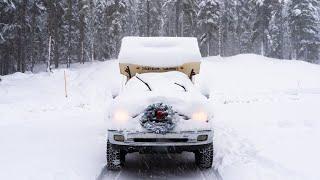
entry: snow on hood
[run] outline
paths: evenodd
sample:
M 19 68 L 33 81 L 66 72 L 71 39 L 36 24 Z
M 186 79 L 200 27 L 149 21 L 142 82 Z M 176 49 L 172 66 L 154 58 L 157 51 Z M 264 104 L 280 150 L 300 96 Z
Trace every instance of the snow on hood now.
M 122 92 L 114 101 L 113 107 L 116 108 L 126 109 L 130 115 L 135 115 L 144 111 L 147 107 L 149 105 L 162 102 L 163 103 L 172 106 L 174 110 L 185 115 L 189 115 L 191 116 L 194 111 L 202 110 L 207 111 L 207 99 L 194 87 L 192 83 L 185 74 L 178 72 L 169 72 L 165 73 L 154 73 L 138 74 L 137 76 L 144 81 L 148 83 L 152 91 L 150 91 L 146 85 L 138 79 L 139 78 L 134 77 L 128 81 Z M 180 85 L 184 85 L 187 91 L 185 91 Z
M 209 107 L 207 99 L 194 87 L 192 83 L 185 74 L 178 72 L 168 72 L 166 73 L 154 73 L 138 74 L 137 76 L 144 81 L 148 83 L 152 91 L 150 91 L 146 85 L 137 78 L 135 77 L 129 80 L 123 90 L 120 94 L 114 101 L 110 112 L 111 112 L 110 117 L 112 117 L 114 112 L 119 110 L 126 111 L 130 117 L 136 117 L 140 116 L 149 105 L 157 103 L 163 103 L 172 107 L 174 111 L 178 112 L 178 114 L 182 114 L 191 118 L 193 113 L 200 112 L 206 112 L 210 118 L 212 114 Z M 180 86 L 175 83 L 185 86 L 187 92 Z M 194 124 L 191 123 L 188 127 L 191 128 Z

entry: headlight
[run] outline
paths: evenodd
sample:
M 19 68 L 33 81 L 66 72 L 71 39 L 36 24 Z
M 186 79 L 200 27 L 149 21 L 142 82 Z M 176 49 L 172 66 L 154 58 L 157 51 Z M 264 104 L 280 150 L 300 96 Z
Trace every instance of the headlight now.
M 203 121 L 208 121 L 208 114 L 207 113 L 203 111 L 201 111 L 193 113 L 192 118 L 193 119 L 195 120 L 205 122 Z
M 113 115 L 113 119 L 116 121 L 121 122 L 125 122 L 129 119 L 129 115 L 127 111 L 123 110 L 117 110 Z

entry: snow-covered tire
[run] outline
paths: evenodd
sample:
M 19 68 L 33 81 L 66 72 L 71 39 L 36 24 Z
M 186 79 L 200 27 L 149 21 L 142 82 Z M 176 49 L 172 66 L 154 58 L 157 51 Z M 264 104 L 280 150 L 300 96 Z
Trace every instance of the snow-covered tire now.
M 107 162 L 107 168 L 110 170 L 120 170 L 123 165 L 124 165 L 125 159 L 125 153 L 111 145 L 109 141 L 107 143 L 107 150 L 106 154 Z
M 213 162 L 214 150 L 212 142 L 211 144 L 206 145 L 202 148 L 200 149 L 195 152 L 195 161 L 197 166 L 201 169 L 207 169 L 212 167 Z

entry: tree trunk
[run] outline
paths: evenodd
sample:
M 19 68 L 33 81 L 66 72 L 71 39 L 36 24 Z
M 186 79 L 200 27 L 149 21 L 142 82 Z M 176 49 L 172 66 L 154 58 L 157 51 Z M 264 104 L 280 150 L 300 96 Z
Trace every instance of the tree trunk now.
M 53 48 L 54 46 L 54 54 L 53 59 L 55 66 L 56 70 L 59 66 L 59 58 L 60 54 L 59 47 L 59 42 L 58 44 L 59 40 L 58 28 L 56 25 L 54 28 L 54 41 L 52 42 L 54 42 L 53 46 L 54 44 Z
M 210 40 L 208 40 L 207 43 L 207 56 L 210 56 Z
M 67 61 L 67 68 L 70 68 L 71 58 L 71 52 L 72 48 L 71 50 L 72 33 L 72 25 L 71 27 L 72 21 L 72 0 L 68 0 L 68 11 L 67 15 L 68 23 L 68 44 Z
M 36 34 L 36 28 L 37 24 L 36 19 L 36 15 L 34 11 L 32 12 L 31 23 L 31 29 L 30 46 L 30 56 L 31 68 L 31 72 L 33 72 L 35 63 L 35 55 L 36 51 L 34 39 Z M 36 6 L 36 1 L 34 1 L 33 8 L 37 7 Z
M 150 20 L 150 0 L 148 0 L 146 1 L 147 9 L 147 37 L 150 37 L 150 25 L 151 27 Z
M 91 61 L 94 61 L 94 39 L 92 40 L 91 49 Z
M 219 31 L 218 40 L 219 38 L 218 43 L 219 43 L 218 46 L 218 50 L 219 52 L 218 53 L 221 57 L 222 55 L 222 20 L 221 22 L 222 17 L 220 15 L 219 20 Z
M 84 0 L 79 0 L 78 3 L 78 10 L 80 14 L 79 15 L 79 31 L 80 35 L 79 40 L 79 47 L 80 47 L 78 56 L 80 63 L 84 64 L 84 49 L 83 51 L 84 46 L 85 28 L 85 23 L 84 21 L 85 19 L 83 7 L 84 6 L 83 1 Z
M 51 66 L 50 62 L 51 58 L 51 36 L 49 36 L 48 48 L 48 52 L 47 67 L 47 72 L 51 72 L 51 67 L 49 66 Z
M 18 22 L 20 26 L 18 30 L 17 46 L 18 55 L 17 60 L 17 71 L 24 72 L 25 72 L 25 57 L 26 59 L 25 50 L 26 46 L 27 46 L 25 38 L 26 34 L 26 12 L 28 0 L 23 0 L 21 4 L 20 5 L 21 7 L 17 9 L 19 9 Z
M 177 37 L 178 37 L 180 36 L 179 31 L 180 33 L 179 28 L 179 23 L 180 9 L 180 0 L 177 0 L 175 4 L 176 11 L 175 24 L 175 29 L 176 33 L 175 31 Z

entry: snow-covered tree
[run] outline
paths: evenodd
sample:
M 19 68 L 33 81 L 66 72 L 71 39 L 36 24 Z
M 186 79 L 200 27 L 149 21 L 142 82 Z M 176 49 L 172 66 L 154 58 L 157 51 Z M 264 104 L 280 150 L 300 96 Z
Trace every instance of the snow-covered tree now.
M 58 1 L 45 1 L 44 5 L 46 6 L 47 14 L 47 27 L 48 35 L 47 37 L 49 42 L 49 38 L 51 35 L 52 43 L 53 60 L 55 67 L 56 68 L 60 67 L 59 66 L 61 51 L 59 50 L 65 50 L 63 49 L 59 49 L 64 46 L 62 46 L 62 37 L 63 33 L 61 31 L 63 23 L 63 19 L 62 18 L 64 14 L 64 11 L 62 2 Z
M 105 33 L 106 31 L 105 22 L 106 2 L 105 0 L 95 0 L 93 4 L 94 8 L 94 16 L 90 18 L 90 26 L 88 30 L 89 30 L 90 35 L 92 35 L 95 37 L 90 37 L 90 41 L 94 44 L 90 44 L 94 47 L 91 51 L 93 51 L 94 56 L 94 59 L 101 60 L 106 57 L 106 38 Z
M 237 47 L 236 38 L 238 35 L 236 32 L 236 26 L 238 17 L 237 16 L 236 11 L 236 7 L 237 1 L 235 1 L 223 0 L 222 2 L 221 13 L 222 13 L 220 21 L 221 22 L 220 26 L 221 30 L 221 56 L 234 55 L 237 51 Z
M 181 20 L 182 20 L 181 25 L 182 23 L 181 31 L 182 29 L 182 36 L 195 36 L 196 30 L 196 14 L 197 16 L 196 8 L 197 6 L 194 0 L 183 0 L 182 3 L 182 10 L 183 12 Z
M 78 52 L 78 58 L 81 64 L 85 62 L 85 41 L 84 43 L 85 37 L 85 31 L 86 27 L 85 18 L 87 14 L 88 6 L 88 5 L 85 0 L 78 0 L 78 21 L 77 26 L 79 30 L 79 34 L 78 47 L 79 47 Z
M 95 58 L 95 34 L 97 33 L 97 29 L 96 27 L 97 23 L 96 6 L 96 0 L 92 0 L 87 2 L 88 6 L 89 5 L 88 11 L 88 15 L 86 19 L 85 18 L 87 27 L 86 30 L 86 40 L 88 44 L 89 57 L 91 60 L 92 62 Z
M 274 58 L 283 59 L 284 53 L 283 54 L 284 44 L 284 25 L 285 23 L 283 9 L 284 11 L 284 1 L 282 0 L 281 1 L 277 1 L 273 4 L 273 8 L 269 25 L 268 29 L 269 29 L 268 33 L 269 35 L 268 42 L 269 50 L 267 55 Z
M 255 21 L 256 16 L 255 15 L 255 8 L 256 4 L 255 1 L 251 0 L 237 0 L 236 9 L 236 15 L 237 19 L 236 24 L 236 41 L 238 45 L 238 52 L 236 53 L 252 53 L 253 51 L 253 45 L 251 39 L 253 32 L 253 24 Z
M 274 11 L 277 6 L 278 0 L 261 0 L 256 2 L 256 15 L 255 22 L 253 28 L 252 42 L 256 42 L 256 43 L 261 46 L 257 46 L 261 48 L 259 53 L 262 55 L 268 55 L 269 49 L 268 39 L 269 33 L 269 26 L 273 11 Z
M 73 6 L 73 0 L 67 0 L 67 12 L 65 16 L 67 27 L 67 48 L 68 46 L 67 55 L 67 67 L 69 68 L 71 63 L 72 49 L 72 32 L 74 31 L 73 24 Z
M 30 34 L 28 37 L 27 47 L 27 51 L 29 54 L 28 58 L 29 60 L 29 66 L 28 70 L 33 71 L 35 64 L 43 61 L 42 57 L 44 52 L 43 47 L 43 39 L 45 28 L 45 23 L 43 16 L 45 9 L 41 0 L 30 0 L 29 3 L 28 21 L 30 22 Z
M 206 48 L 204 48 L 206 56 L 207 55 L 212 55 L 217 54 L 217 43 L 219 40 L 219 36 L 220 6 L 217 0 L 204 0 L 199 4 L 198 21 L 198 26 L 200 29 L 201 34 L 200 35 L 200 46 Z
M 127 8 L 126 4 L 124 0 L 108 0 L 106 6 L 105 23 L 106 30 L 105 35 L 107 39 L 106 50 L 107 53 L 105 58 L 107 59 L 111 58 L 115 58 L 120 48 L 121 40 L 123 36 L 124 32 L 124 26 L 126 18 L 125 19 L 126 8 Z
M 18 25 L 14 20 L 14 16 L 17 10 L 16 4 L 11 0 L 6 0 L 8 1 L 4 1 L 0 2 L 0 75 L 2 75 L 10 73 L 13 71 L 15 71 L 12 62 L 14 58 L 13 55 L 12 48 L 14 44 L 13 40 L 16 38 L 17 34 L 16 35 L 16 30 Z
M 319 33 L 318 25 L 319 19 L 317 9 L 316 7 L 319 7 L 319 0 L 292 0 L 290 5 L 289 20 L 290 25 L 291 29 L 291 36 L 294 50 L 295 50 L 295 59 L 301 59 L 306 61 L 313 62 L 319 59 L 319 44 L 320 46 Z

